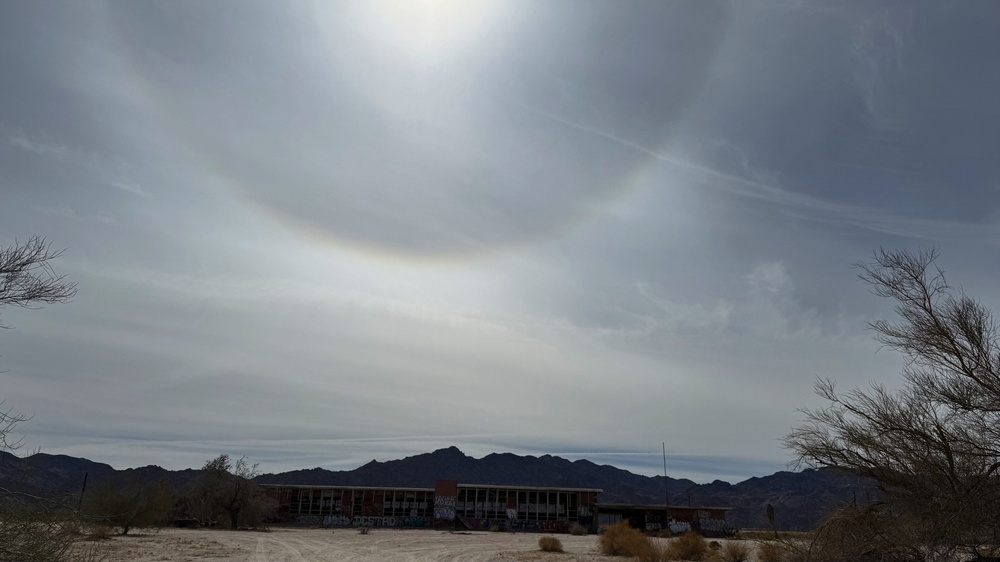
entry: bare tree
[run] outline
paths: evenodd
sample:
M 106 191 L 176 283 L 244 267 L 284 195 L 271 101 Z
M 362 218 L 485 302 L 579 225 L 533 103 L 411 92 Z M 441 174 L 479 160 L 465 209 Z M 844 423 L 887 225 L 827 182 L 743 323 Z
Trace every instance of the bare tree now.
M 88 520 L 119 529 L 122 535 L 126 535 L 133 529 L 153 527 L 166 521 L 174 499 L 172 491 L 165 482 L 146 482 L 137 472 L 123 475 L 115 475 L 102 479 L 85 498 L 83 513 Z
M 57 275 L 52 268 L 50 262 L 60 256 L 63 252 L 51 250 L 50 244 L 43 238 L 34 235 L 22 244 L 16 241 L 11 245 L 0 248 L 0 307 L 10 305 L 22 307 L 32 307 L 39 303 L 51 304 L 67 301 L 76 295 L 76 284 L 66 280 L 65 276 Z
M 1000 371 L 1000 345 L 991 311 L 947 283 L 943 271 L 935 265 L 937 252 L 878 251 L 871 262 L 858 264 L 860 275 L 874 294 L 894 300 L 898 321 L 879 320 L 869 324 L 878 342 L 904 355 L 903 384 L 897 391 L 881 385 L 839 393 L 833 380 L 820 380 L 816 385 L 817 393 L 829 403 L 824 409 L 803 410 L 807 420 L 784 439 L 801 463 L 812 466 L 842 468 L 874 480 L 886 499 L 876 507 L 893 522 L 914 529 L 916 533 L 895 533 L 890 536 L 920 536 L 923 543 L 919 552 L 946 557 L 963 550 L 981 557 L 985 545 L 1000 545 Z
M 256 464 L 251 465 L 244 456 L 233 463 L 227 453 L 207 462 L 203 468 L 203 478 L 195 490 L 195 507 L 200 513 L 212 516 L 223 515 L 228 517 L 232 529 L 243 527 L 258 527 L 262 524 L 266 501 L 263 492 L 254 480 L 259 474 Z
M 41 303 L 50 304 L 69 301 L 76 293 L 76 284 L 55 273 L 50 262 L 60 256 L 63 252 L 51 250 L 51 245 L 43 238 L 34 235 L 24 243 L 15 242 L 5 247 L 0 247 L 0 309 L 8 305 L 29 308 Z M 20 446 L 20 440 L 10 441 L 9 436 L 17 424 L 26 420 L 27 416 L 16 413 L 10 409 L 0 409 L 0 450 L 14 450 Z
M 74 540 L 74 514 L 56 499 L 38 497 L 0 488 L 0 562 L 44 560 L 49 561 L 74 560 L 80 558 L 72 550 Z M 0 310 L 6 306 L 31 308 L 39 304 L 66 302 L 76 294 L 76 285 L 53 271 L 50 262 L 61 255 L 61 251 L 53 251 L 43 237 L 31 237 L 24 244 L 17 242 L 0 248 Z M 21 446 L 21 441 L 10 437 L 16 426 L 29 418 L 6 407 L 0 410 L 0 451 L 13 451 Z

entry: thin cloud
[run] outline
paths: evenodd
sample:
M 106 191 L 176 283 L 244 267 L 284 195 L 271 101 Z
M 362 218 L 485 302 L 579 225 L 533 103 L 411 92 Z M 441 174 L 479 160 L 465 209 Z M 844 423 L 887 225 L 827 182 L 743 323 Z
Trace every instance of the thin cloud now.
M 145 192 L 141 186 L 136 184 L 119 181 L 114 181 L 110 184 L 117 188 L 130 193 L 146 198 L 150 198 L 149 194 Z
M 45 141 L 30 138 L 22 132 L 18 132 L 7 138 L 8 142 L 13 146 L 40 156 L 49 157 L 62 161 L 67 161 L 75 163 L 79 163 L 79 155 L 62 143 Z
M 34 205 L 31 207 L 36 211 L 47 216 L 53 216 L 78 221 L 94 222 L 111 226 L 114 226 L 118 224 L 117 220 L 109 215 L 82 215 L 72 208 L 66 206 L 58 207 Z
M 918 239 L 941 239 L 956 240 L 991 236 L 994 244 L 1000 244 L 1000 228 L 994 225 L 984 225 L 925 218 L 912 218 L 886 213 L 878 209 L 845 204 L 787 190 L 766 183 L 727 173 L 711 167 L 688 160 L 681 160 L 596 128 L 571 121 L 549 112 L 512 102 L 520 107 L 554 121 L 583 132 L 601 137 L 681 169 L 702 174 L 704 179 L 721 181 L 706 181 L 700 184 L 706 188 L 778 206 L 787 214 L 800 219 L 848 227 L 857 227 L 877 233 L 894 235 Z

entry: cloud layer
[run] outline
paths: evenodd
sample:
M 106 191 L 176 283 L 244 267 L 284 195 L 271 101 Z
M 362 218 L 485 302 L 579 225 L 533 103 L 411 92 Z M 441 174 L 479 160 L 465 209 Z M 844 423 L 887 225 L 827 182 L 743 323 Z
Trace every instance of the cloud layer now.
M 126 466 L 194 467 L 222 452 L 250 457 L 268 471 L 317 466 L 338 469 L 454 445 L 475 456 L 497 451 L 588 458 L 652 474 L 661 470 L 660 446 L 666 442 L 671 476 L 736 480 L 781 469 L 789 459 L 779 440 L 800 418 L 795 409 L 817 404 L 810 387 L 817 376 L 837 378 L 845 385 L 895 381 L 900 359 L 877 349 L 864 326 L 892 309 L 868 294 L 850 266 L 879 247 L 940 247 L 949 277 L 992 306 L 1000 216 L 1000 76 L 995 71 L 997 7 L 992 4 L 742 2 L 583 4 L 566 2 L 386 3 L 16 3 L 0 8 L 0 240 L 42 235 L 67 251 L 54 266 L 80 284 L 74 303 L 37 310 L 5 310 L 0 362 L 5 405 L 35 415 L 23 428 L 30 446 Z

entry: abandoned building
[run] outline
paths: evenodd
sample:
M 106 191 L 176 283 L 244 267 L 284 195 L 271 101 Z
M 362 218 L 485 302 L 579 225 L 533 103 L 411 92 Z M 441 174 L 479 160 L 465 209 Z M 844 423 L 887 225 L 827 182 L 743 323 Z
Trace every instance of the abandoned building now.
M 625 519 L 639 529 L 658 530 L 665 526 L 679 530 L 695 530 L 711 534 L 723 533 L 726 508 L 670 507 L 667 513 L 662 506 L 645 506 L 625 504 L 599 504 L 597 498 L 602 490 L 594 488 L 573 488 L 476 484 L 460 484 L 453 480 L 438 480 L 433 488 L 411 487 L 327 486 L 267 484 L 261 485 L 275 503 L 269 518 L 274 522 L 314 525 L 368 527 L 414 527 L 451 526 L 480 530 L 487 529 L 565 532 L 575 523 L 592 530 Z
M 731 533 L 726 521 L 726 513 L 731 508 L 723 507 L 675 506 L 616 503 L 601 503 L 598 507 L 598 525 L 603 527 L 617 523 L 622 520 L 627 520 L 632 527 L 649 531 L 659 531 L 665 528 L 670 530 L 673 534 L 695 531 L 705 536 L 723 536 Z

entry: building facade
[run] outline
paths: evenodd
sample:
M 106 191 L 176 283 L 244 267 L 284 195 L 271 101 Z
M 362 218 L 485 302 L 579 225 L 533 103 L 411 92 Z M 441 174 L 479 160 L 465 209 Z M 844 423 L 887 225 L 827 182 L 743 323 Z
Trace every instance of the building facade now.
M 632 527 L 652 532 L 668 529 L 671 533 L 676 534 L 694 531 L 705 536 L 724 536 L 732 534 L 734 530 L 729 527 L 726 521 L 726 512 L 731 508 L 721 507 L 658 505 L 614 503 L 605 504 L 601 503 L 599 507 L 598 525 L 603 527 L 627 520 Z
M 722 536 L 729 532 L 725 519 L 728 508 L 597 503 L 601 489 L 497 485 L 489 484 L 461 484 L 453 480 L 438 480 L 433 488 L 411 487 L 337 486 L 261 484 L 274 504 L 269 519 L 276 523 L 349 527 L 407 527 L 412 528 L 440 526 L 478 530 L 506 530 L 566 532 L 576 523 L 593 531 L 626 519 L 633 527 L 652 532 L 666 528 L 675 533 L 695 531 L 707 536 Z
M 601 489 L 463 484 L 450 480 L 438 480 L 433 488 L 288 485 L 267 484 L 261 485 L 275 504 L 270 518 L 273 522 L 337 526 L 404 527 L 426 527 L 438 525 L 453 525 L 470 529 L 533 530 L 556 532 L 568 530 L 572 524 L 580 524 L 589 528 L 595 526 L 596 500 Z

